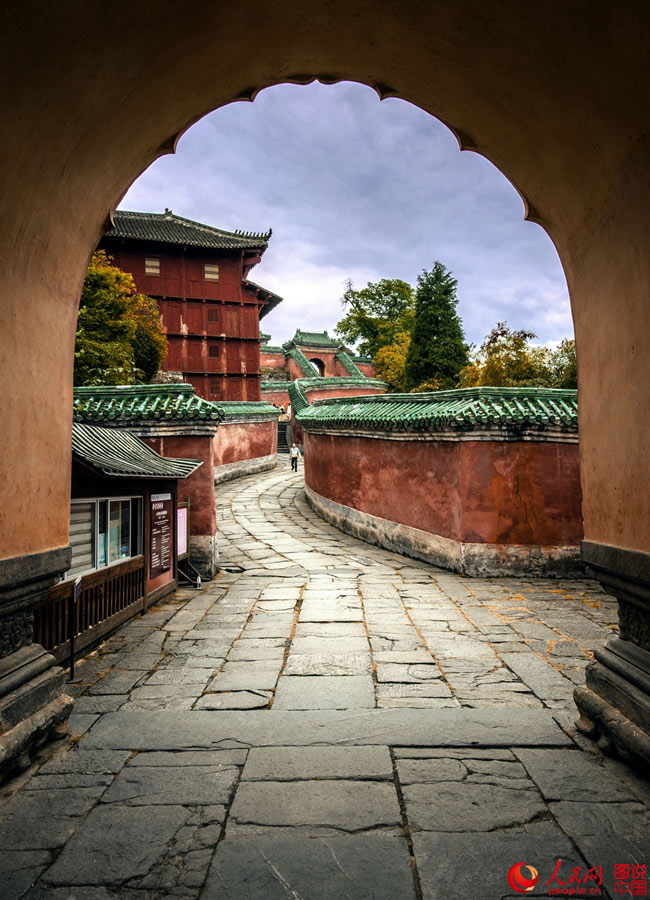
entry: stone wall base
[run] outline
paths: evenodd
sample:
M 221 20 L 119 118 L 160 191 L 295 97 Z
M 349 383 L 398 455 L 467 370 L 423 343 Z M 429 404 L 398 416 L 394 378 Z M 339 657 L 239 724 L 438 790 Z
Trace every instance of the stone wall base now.
M 306 497 L 313 510 L 327 521 L 341 530 L 362 540 L 464 575 L 475 576 L 522 576 L 565 577 L 583 574 L 578 546 L 501 545 L 461 542 L 377 517 L 327 499 L 305 486 Z
M 277 453 L 251 459 L 243 460 L 215 467 L 214 472 L 214 481 L 215 485 L 223 483 L 243 476 L 250 475 L 273 469 L 277 463 Z
M 218 572 L 219 564 L 218 539 L 217 534 L 213 535 L 191 535 L 189 539 L 189 546 L 190 560 L 192 565 L 201 575 L 203 579 L 210 580 L 215 577 Z

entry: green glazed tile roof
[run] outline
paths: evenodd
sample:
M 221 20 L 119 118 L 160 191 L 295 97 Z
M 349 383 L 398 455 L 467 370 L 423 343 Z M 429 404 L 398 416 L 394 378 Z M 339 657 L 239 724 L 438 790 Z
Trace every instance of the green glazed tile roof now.
M 300 349 L 294 347 L 287 351 L 287 355 L 295 360 L 303 373 L 308 377 L 313 377 L 314 375 L 318 375 L 318 371 L 315 365 L 310 362 Z
M 270 339 L 272 335 L 261 332 L 260 333 L 260 341 L 262 345 L 266 344 Z
M 185 479 L 203 464 L 197 460 L 162 457 L 137 437 L 114 428 L 104 428 L 74 422 L 72 436 L 72 455 L 102 473 L 112 476 L 157 478 L 162 479 Z
M 262 381 L 260 386 L 262 392 L 280 391 L 284 391 L 288 390 L 288 387 L 292 382 L 288 380 L 280 380 L 276 381 Z
M 224 417 L 218 406 L 197 396 L 192 386 L 188 384 L 108 386 L 74 388 L 73 408 L 75 421 L 96 424 L 107 422 L 118 424 L 140 421 L 221 421 Z
M 333 339 L 329 336 L 327 331 L 317 333 L 304 331 L 297 329 L 293 338 L 283 346 L 287 347 L 295 344 L 306 345 L 312 347 L 333 348 L 337 348 L 341 346 L 340 342 Z
M 351 357 L 355 363 L 372 364 L 373 360 L 372 356 L 351 355 Z
M 162 213 L 152 213 L 118 210 L 114 214 L 114 227 L 106 233 L 106 237 L 117 237 L 193 246 L 219 250 L 237 250 L 250 249 L 265 250 L 272 232 L 254 233 L 239 231 L 231 232 L 209 226 L 174 214 L 169 209 Z
M 281 412 L 271 404 L 264 401 L 220 401 L 216 404 L 224 414 L 224 423 L 227 423 L 229 418 L 235 418 L 244 416 L 248 418 L 253 417 L 268 417 L 272 415 L 278 416 Z
M 577 431 L 577 391 L 543 388 L 515 388 L 479 387 L 417 394 L 387 394 L 356 398 L 341 398 L 318 400 L 300 409 L 299 423 L 308 430 L 310 425 L 346 428 L 357 427 L 387 431 L 426 431 L 491 425 L 520 427 L 531 426 L 554 426 L 569 431 Z
M 297 413 L 310 407 L 306 394 L 309 390 L 319 389 L 324 390 L 337 387 L 352 388 L 358 388 L 361 396 L 365 390 L 376 388 L 385 389 L 386 384 L 378 379 L 371 379 L 362 375 L 358 377 L 349 376 L 337 377 L 332 376 L 298 379 L 288 384 L 289 397 L 293 410 Z M 339 398 L 335 398 L 332 402 L 341 402 Z M 344 397 L 342 402 L 346 402 Z
M 269 353 L 279 355 L 285 355 L 285 351 L 282 347 L 265 344 L 260 345 L 260 352 Z
M 350 375 L 361 377 L 365 377 L 352 358 L 347 352 L 341 350 L 337 353 L 335 358 L 339 360 L 343 366 Z

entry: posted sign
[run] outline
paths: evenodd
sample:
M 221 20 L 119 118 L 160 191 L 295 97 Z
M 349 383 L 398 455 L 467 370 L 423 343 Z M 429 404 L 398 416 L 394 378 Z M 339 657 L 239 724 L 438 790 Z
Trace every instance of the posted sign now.
M 151 552 L 150 561 L 150 576 L 153 578 L 164 573 L 172 568 L 172 498 L 170 493 L 163 494 L 152 494 L 150 499 L 151 505 L 150 511 L 151 533 L 150 548 Z

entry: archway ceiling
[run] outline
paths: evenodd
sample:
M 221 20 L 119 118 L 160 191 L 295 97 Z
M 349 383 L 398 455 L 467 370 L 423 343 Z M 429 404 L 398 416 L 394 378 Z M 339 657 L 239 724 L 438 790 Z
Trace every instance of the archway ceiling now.
M 261 88 L 285 81 L 358 81 L 376 88 L 381 95 L 404 97 L 438 117 L 456 132 L 462 147 L 476 150 L 494 162 L 523 194 L 531 218 L 541 222 L 556 242 L 563 242 L 605 200 L 616 171 L 647 126 L 647 11 L 644 3 L 547 2 L 542 6 L 510 0 L 487 4 L 481 0 L 410 0 L 406 2 L 307 2 L 165 3 L 154 5 L 144 0 L 102 8 L 78 1 L 55 5 L 35 0 L 4 12 L 5 55 L 8 103 L 4 106 L 5 120 L 18 125 L 7 132 L 4 145 L 24 186 L 20 209 L 8 211 L 13 219 L 30 218 L 39 204 L 39 188 L 29 176 L 37 165 L 42 189 L 55 194 L 62 213 L 74 211 L 77 225 L 99 237 L 108 208 L 115 206 L 135 176 L 163 152 L 170 152 L 179 134 L 208 111 L 239 98 L 251 98 Z M 84 182 L 87 209 L 81 208 L 76 189 Z

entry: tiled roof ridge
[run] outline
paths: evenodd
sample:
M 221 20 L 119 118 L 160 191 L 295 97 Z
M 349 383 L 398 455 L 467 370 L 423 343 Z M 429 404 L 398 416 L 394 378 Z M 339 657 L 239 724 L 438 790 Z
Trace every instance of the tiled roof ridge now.
M 361 377 L 365 377 L 351 356 L 344 350 L 341 350 L 336 353 L 335 358 L 339 360 L 346 370 L 352 375 Z
M 386 384 L 378 379 L 372 379 L 360 374 L 360 377 L 348 376 L 320 376 L 313 378 L 297 379 L 288 383 L 288 390 L 290 401 L 295 412 L 299 412 L 311 405 L 304 391 L 318 387 L 325 389 L 338 386 L 351 386 L 363 388 L 386 387 Z M 334 402 L 345 398 L 333 398 Z
M 220 411 L 218 405 L 199 397 L 190 384 L 172 384 L 170 385 L 139 385 L 80 387 L 74 389 L 73 411 L 74 421 L 92 424 L 108 421 L 112 422 L 146 420 L 196 420 L 217 422 L 223 419 L 224 413 Z
M 546 388 L 516 388 L 475 387 L 428 393 L 368 395 L 364 397 L 315 399 L 312 405 L 301 407 L 301 423 L 343 427 L 361 426 L 378 430 L 399 431 L 421 431 L 484 425 L 527 426 L 559 426 L 564 429 L 577 432 L 577 390 Z
M 318 370 L 316 368 L 307 358 L 298 347 L 293 347 L 287 351 L 287 355 L 295 360 L 303 372 L 307 377 L 312 377 L 317 374 Z
M 212 226 L 175 214 L 168 210 L 162 213 L 154 213 L 121 209 L 115 211 L 114 218 L 116 219 L 122 216 L 132 218 L 140 218 L 153 221 L 172 221 L 183 226 L 195 228 L 208 234 L 229 237 L 243 238 L 268 241 L 272 234 L 272 227 L 266 232 L 255 232 L 238 229 L 230 231 Z
M 283 344 L 283 347 L 289 348 L 297 344 L 301 344 L 313 347 L 326 348 L 324 347 L 339 348 L 343 347 L 340 342 L 330 337 L 327 330 L 320 332 L 308 332 L 297 328 L 293 338 Z
M 243 415 L 252 416 L 261 416 L 280 415 L 280 411 L 267 401 L 262 400 L 260 401 L 218 401 L 215 405 L 223 412 L 225 420 Z

